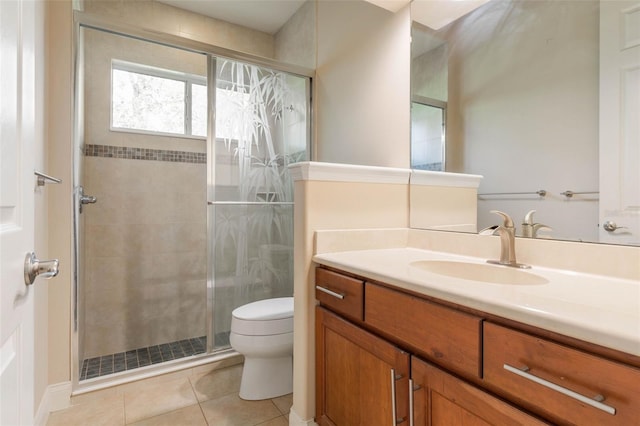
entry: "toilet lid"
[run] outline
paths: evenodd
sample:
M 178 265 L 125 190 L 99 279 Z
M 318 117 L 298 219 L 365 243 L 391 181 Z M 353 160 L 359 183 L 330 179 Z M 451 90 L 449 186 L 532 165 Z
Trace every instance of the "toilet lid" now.
M 288 333 L 293 332 L 293 297 L 267 299 L 247 304 L 233 310 L 232 317 L 231 332 L 236 334 L 259 336 Z
M 281 298 L 266 299 L 254 302 L 241 306 L 233 310 L 232 314 L 234 318 L 245 320 L 270 320 L 288 318 L 293 316 L 293 297 L 285 297 Z

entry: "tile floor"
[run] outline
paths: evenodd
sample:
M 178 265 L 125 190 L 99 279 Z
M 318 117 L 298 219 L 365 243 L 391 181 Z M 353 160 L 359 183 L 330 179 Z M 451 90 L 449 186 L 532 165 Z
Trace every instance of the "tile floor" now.
M 89 394 L 84 394 L 72 398 L 72 407 L 50 414 L 47 426 L 109 426 L 113 425 L 160 426 L 257 426 L 287 426 L 289 409 L 292 403 L 292 394 L 264 401 L 243 401 L 238 396 L 242 364 L 229 367 L 212 371 L 203 371 L 204 368 L 189 370 L 123 385 Z

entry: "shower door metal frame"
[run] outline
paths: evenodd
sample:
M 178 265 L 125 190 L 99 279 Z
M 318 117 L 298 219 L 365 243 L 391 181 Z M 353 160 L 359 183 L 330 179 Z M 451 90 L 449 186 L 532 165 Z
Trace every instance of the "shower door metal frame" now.
M 313 108 L 312 87 L 314 83 L 315 70 L 299 66 L 281 63 L 267 58 L 240 52 L 177 36 L 122 23 L 112 19 L 74 10 L 73 15 L 72 73 L 73 89 L 73 148 L 72 161 L 74 173 L 73 243 L 73 266 L 71 329 L 71 376 L 72 392 L 93 390 L 112 385 L 168 372 L 182 368 L 186 365 L 194 366 L 210 362 L 211 356 L 235 355 L 235 351 L 231 349 L 213 353 L 214 334 L 213 319 L 213 298 L 214 284 L 212 269 L 207 266 L 207 348 L 204 354 L 179 360 L 165 362 L 145 367 L 142 372 L 138 369 L 120 373 L 116 380 L 107 375 L 95 379 L 89 384 L 81 384 L 79 379 L 80 373 L 78 309 L 78 274 L 80 266 L 78 260 L 78 217 L 75 206 L 75 189 L 80 183 L 80 176 L 76 173 L 82 160 L 79 149 L 80 132 L 84 113 L 80 110 L 81 80 L 83 61 L 81 34 L 83 28 L 91 29 L 206 55 L 207 59 L 208 122 L 207 141 L 207 200 L 213 200 L 215 187 L 215 116 L 216 58 L 224 58 L 240 61 L 307 78 L 307 149 L 311 159 L 315 156 L 312 149 L 314 145 L 311 118 Z M 207 258 L 210 263 L 213 255 L 213 245 L 214 219 L 208 202 L 207 205 Z

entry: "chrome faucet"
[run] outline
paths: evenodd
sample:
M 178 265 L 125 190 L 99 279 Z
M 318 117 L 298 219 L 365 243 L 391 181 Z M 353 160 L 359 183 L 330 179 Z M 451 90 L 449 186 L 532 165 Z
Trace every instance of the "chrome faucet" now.
M 495 210 L 491 210 L 491 212 L 500 215 L 503 219 L 503 224 L 501 225 L 493 226 L 480 231 L 480 235 L 497 235 L 500 237 L 501 247 L 501 251 L 500 260 L 489 260 L 486 262 L 500 265 L 525 269 L 531 267 L 528 265 L 521 264 L 516 261 L 515 246 L 515 228 L 512 220 L 510 216 L 503 212 Z
M 543 229 L 552 230 L 552 228 L 546 225 L 538 223 L 533 223 L 533 215 L 537 210 L 530 210 L 525 216 L 524 220 L 522 224 L 522 236 L 528 238 L 536 238 L 538 230 Z

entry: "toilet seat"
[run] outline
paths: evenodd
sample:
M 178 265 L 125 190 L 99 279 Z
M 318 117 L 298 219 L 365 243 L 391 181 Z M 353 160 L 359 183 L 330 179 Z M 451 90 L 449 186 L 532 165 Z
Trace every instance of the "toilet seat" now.
M 252 336 L 262 336 L 289 333 L 293 333 L 293 297 L 286 297 L 284 298 L 279 298 L 260 300 L 237 308 L 232 312 L 231 333 Z

